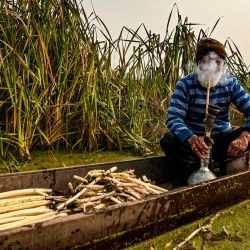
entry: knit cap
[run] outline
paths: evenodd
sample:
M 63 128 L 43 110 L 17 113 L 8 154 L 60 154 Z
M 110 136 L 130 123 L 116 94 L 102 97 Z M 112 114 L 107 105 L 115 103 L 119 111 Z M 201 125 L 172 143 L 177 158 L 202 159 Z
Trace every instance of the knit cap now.
M 202 38 L 198 41 L 197 45 L 195 57 L 196 63 L 198 63 L 201 58 L 210 52 L 215 52 L 218 56 L 224 60 L 225 59 L 227 55 L 224 47 L 223 44 L 216 40 L 211 38 Z

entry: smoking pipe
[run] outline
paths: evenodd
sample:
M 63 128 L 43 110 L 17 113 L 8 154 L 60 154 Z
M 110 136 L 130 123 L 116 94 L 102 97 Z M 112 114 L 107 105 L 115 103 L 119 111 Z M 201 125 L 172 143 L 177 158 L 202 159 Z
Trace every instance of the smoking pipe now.
M 211 180 L 216 178 L 215 174 L 210 170 L 209 169 L 212 147 L 211 133 L 214 123 L 215 118 L 219 111 L 219 107 L 212 105 L 208 105 L 205 122 L 205 135 L 204 140 L 206 144 L 208 147 L 208 151 L 205 156 L 205 160 L 201 160 L 201 164 L 200 168 L 189 176 L 188 180 L 188 184 L 195 184 L 206 181 Z

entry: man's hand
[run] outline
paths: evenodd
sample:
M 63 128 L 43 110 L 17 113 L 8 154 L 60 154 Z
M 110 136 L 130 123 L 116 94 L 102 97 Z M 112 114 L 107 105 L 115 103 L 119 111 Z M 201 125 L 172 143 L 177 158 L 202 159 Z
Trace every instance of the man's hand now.
M 208 151 L 208 148 L 204 140 L 204 137 L 200 136 L 193 135 L 187 139 L 188 143 L 190 144 L 193 151 L 201 160 L 203 160 L 205 159 L 205 155 Z
M 246 131 L 245 131 L 241 133 L 241 134 L 236 140 L 232 141 L 230 145 L 229 146 L 227 153 L 229 157 L 235 157 L 241 154 L 247 150 L 249 142 L 250 142 L 250 133 Z

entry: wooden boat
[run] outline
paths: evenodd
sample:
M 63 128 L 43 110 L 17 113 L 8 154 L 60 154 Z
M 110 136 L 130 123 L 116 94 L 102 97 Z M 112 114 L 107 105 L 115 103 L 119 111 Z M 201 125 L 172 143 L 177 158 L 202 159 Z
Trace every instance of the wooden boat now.
M 187 186 L 179 186 L 174 178 L 169 161 L 166 157 L 154 157 L 135 160 L 78 166 L 56 169 L 14 173 L 0 175 L 0 192 L 33 187 L 51 188 L 55 190 L 64 190 L 73 175 L 77 175 L 84 176 L 89 170 L 98 169 L 108 169 L 116 165 L 119 171 L 130 169 L 135 169 L 135 173 L 137 177 L 145 175 L 150 179 L 155 181 L 157 185 L 167 185 L 171 188 L 170 184 L 174 183 L 173 188 L 168 191 L 158 195 L 154 195 L 140 200 L 127 202 L 122 204 L 114 205 L 104 210 L 95 211 L 87 214 L 81 213 L 71 215 L 64 217 L 4 231 L 0 231 L 0 249 L 120 249 L 129 245 L 155 236 L 179 226 L 210 214 L 246 199 L 250 198 L 250 181 L 249 154 L 245 153 L 240 157 L 236 159 L 228 161 L 227 165 L 230 172 L 235 172 L 218 178 L 214 180 L 195 185 Z

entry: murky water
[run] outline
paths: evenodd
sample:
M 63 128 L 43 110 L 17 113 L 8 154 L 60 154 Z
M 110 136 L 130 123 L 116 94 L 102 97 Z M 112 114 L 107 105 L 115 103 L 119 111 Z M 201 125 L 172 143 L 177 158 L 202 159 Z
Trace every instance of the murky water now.
M 186 250 L 250 250 L 250 200 L 248 200 L 228 208 L 210 216 L 173 230 L 152 239 L 130 247 L 126 250 L 154 250 L 164 249 L 169 250 L 175 248 L 197 229 L 208 224 L 209 226 L 207 230 L 202 230 L 191 239 L 179 249 Z

